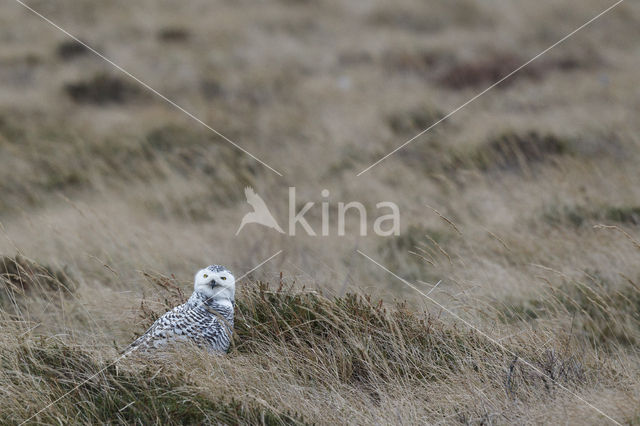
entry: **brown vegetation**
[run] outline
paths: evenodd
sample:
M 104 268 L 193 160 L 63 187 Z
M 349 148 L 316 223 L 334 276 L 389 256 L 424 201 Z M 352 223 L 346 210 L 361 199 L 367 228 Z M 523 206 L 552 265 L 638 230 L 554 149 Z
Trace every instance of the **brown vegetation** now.
M 592 404 L 622 424 L 638 424 L 640 392 L 640 292 L 640 149 L 637 89 L 639 4 L 627 1 L 358 178 L 356 174 L 609 6 L 600 0 L 577 3 L 495 1 L 306 2 L 274 0 L 241 7 L 234 2 L 193 1 L 181 5 L 67 1 L 29 4 L 280 172 L 281 177 L 162 100 L 14 2 L 1 5 L 0 26 L 0 417 L 6 423 L 34 422 L 77 423 L 382 424 L 605 423 Z M 193 272 L 210 263 L 224 264 L 239 277 L 278 251 L 283 252 L 238 282 L 235 344 L 228 356 L 214 357 L 190 347 L 158 360 L 126 359 L 114 364 L 122 349 L 164 311 L 190 295 Z M 317 203 L 305 217 L 318 234 L 322 226 L 321 201 L 330 201 L 330 236 L 310 237 L 299 227 L 295 238 L 250 223 L 236 236 L 241 217 L 251 209 L 244 200 L 244 186 L 253 186 L 286 230 L 289 186 L 295 186 L 298 209 L 308 201 Z M 401 210 L 401 236 L 383 237 L 360 235 L 355 215 L 347 221 L 347 236 L 337 237 L 337 202 L 362 201 L 371 217 L 379 201 L 394 201 Z M 357 248 L 433 298 L 428 300 L 356 252 Z

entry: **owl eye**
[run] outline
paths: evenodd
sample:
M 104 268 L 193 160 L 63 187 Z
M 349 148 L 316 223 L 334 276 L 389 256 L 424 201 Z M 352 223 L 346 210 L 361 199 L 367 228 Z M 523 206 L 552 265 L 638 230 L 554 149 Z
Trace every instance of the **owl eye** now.
M 208 274 L 204 274 L 203 277 L 206 278 L 208 277 Z
M 222 280 L 226 280 L 227 278 L 223 276 L 221 278 Z

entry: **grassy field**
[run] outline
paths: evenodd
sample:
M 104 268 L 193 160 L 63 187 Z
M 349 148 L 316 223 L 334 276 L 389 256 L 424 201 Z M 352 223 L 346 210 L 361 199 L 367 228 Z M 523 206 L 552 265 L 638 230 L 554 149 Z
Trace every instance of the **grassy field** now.
M 613 0 L 511 2 L 506 0 L 384 1 L 142 2 L 29 1 L 30 6 L 280 172 L 282 177 L 228 143 L 13 0 L 0 5 L 0 424 L 40 423 L 423 424 L 640 423 L 640 139 L 639 134 L 640 3 L 626 1 L 361 176 L 357 174 L 613 4 Z M 194 271 L 212 263 L 223 264 L 239 277 L 282 249 L 280 254 L 238 282 L 235 340 L 229 355 L 217 358 L 191 347 L 158 360 L 130 358 L 114 363 L 122 349 L 164 312 L 190 295 Z M 321 190 L 330 190 L 330 236 L 285 235 L 251 224 L 235 236 L 243 215 L 250 211 L 242 190 L 253 186 L 284 226 L 288 212 L 288 188 L 295 186 L 299 208 L 310 200 L 317 204 L 306 216 L 317 233 L 321 228 Z M 379 201 L 394 201 L 402 212 L 400 236 L 360 236 L 357 221 L 347 221 L 346 236 L 337 236 L 337 203 L 360 201 L 372 215 Z M 424 297 L 359 253 L 357 249 L 430 296 Z

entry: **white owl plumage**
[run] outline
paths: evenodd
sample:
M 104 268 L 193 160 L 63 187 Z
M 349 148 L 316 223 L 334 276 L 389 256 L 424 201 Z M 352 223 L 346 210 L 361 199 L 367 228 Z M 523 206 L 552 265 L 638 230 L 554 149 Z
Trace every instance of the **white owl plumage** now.
M 194 292 L 186 303 L 182 304 L 167 312 L 155 321 L 149 329 L 126 349 L 125 356 L 135 351 L 147 352 L 158 349 L 177 342 L 190 341 L 215 353 L 224 353 L 228 351 L 230 345 L 233 328 L 235 288 L 235 279 L 231 272 L 221 265 L 212 265 L 197 272 L 194 281 Z

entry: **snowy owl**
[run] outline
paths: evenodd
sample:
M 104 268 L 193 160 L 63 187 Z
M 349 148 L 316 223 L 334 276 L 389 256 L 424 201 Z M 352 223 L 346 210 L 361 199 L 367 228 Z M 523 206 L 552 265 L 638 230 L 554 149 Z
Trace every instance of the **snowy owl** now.
M 140 351 L 144 352 L 160 348 L 176 342 L 185 341 L 190 341 L 214 353 L 225 353 L 229 349 L 233 326 L 234 312 L 235 278 L 224 266 L 212 265 L 197 272 L 194 281 L 194 292 L 186 303 L 176 307 L 155 321 L 153 325 L 127 348 L 125 355 L 135 351 Z

